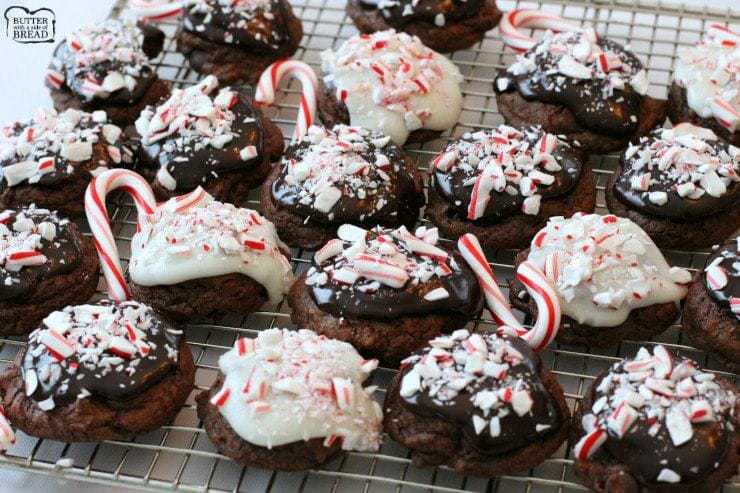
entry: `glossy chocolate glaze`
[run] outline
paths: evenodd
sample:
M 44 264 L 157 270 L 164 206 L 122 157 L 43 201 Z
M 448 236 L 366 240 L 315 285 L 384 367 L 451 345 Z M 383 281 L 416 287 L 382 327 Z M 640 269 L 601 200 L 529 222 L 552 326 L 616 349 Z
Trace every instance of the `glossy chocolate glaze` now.
M 442 13 L 446 23 L 457 21 L 474 16 L 484 6 L 485 0 L 360 0 L 361 5 L 367 9 L 380 10 L 383 16 L 390 25 L 398 29 L 412 22 L 422 21 L 434 24 L 437 16 Z
M 706 272 L 702 273 L 702 282 L 704 282 L 711 297 L 721 307 L 727 312 L 730 317 L 740 320 L 740 313 L 733 313 L 731 309 L 730 302 L 730 298 L 740 298 L 740 248 L 738 244 L 740 237 L 730 239 L 718 248 L 707 260 L 707 265 L 711 264 L 719 258 L 723 258 L 718 265 L 724 269 L 727 275 L 728 281 L 725 287 L 718 290 L 712 289 L 707 285 Z
M 284 0 L 268 0 L 269 8 L 260 7 L 250 10 L 239 12 L 232 8 L 223 6 L 218 0 L 200 0 L 204 7 L 195 6 L 184 9 L 183 27 L 188 32 L 218 44 L 237 45 L 245 49 L 257 49 L 261 51 L 274 51 L 280 48 L 281 44 L 287 39 L 288 34 L 286 29 Z
M 478 452 L 485 455 L 496 456 L 530 445 L 559 428 L 562 420 L 554 401 L 540 379 L 541 361 L 539 357 L 526 342 L 519 338 L 506 337 L 511 345 L 524 356 L 522 362 L 509 368 L 507 372 L 507 379 L 501 382 L 492 377 L 488 377 L 460 391 L 454 399 L 443 403 L 434 399 L 425 391 L 416 393 L 409 397 L 402 397 L 401 401 L 408 410 L 417 415 L 433 418 L 440 418 L 460 427 L 465 440 Z M 495 438 L 486 430 L 479 434 L 474 431 L 472 415 L 485 417 L 482 410 L 473 404 L 472 397 L 479 392 L 487 390 L 496 391 L 507 386 L 507 382 L 515 381 L 521 378 L 529 387 L 533 401 L 531 412 L 520 417 L 514 411 L 500 419 L 500 434 Z M 541 431 L 536 431 L 539 424 Z
M 556 54 L 547 52 L 538 54 L 535 58 L 535 72 L 516 75 L 508 71 L 499 73 L 494 84 L 496 92 L 517 91 L 526 101 L 535 101 L 564 106 L 572 112 L 580 125 L 589 130 L 601 134 L 613 136 L 626 136 L 635 132 L 643 97 L 626 84 L 623 90 L 615 89 L 609 97 L 605 96 L 605 81 L 601 79 L 580 79 L 564 76 L 551 68 L 556 61 Z M 634 55 L 619 44 L 608 39 L 600 38 L 597 44 L 603 49 L 608 49 L 618 53 L 621 61 L 636 69 L 642 68 L 642 64 Z M 538 49 L 536 45 L 530 52 Z
M 36 225 L 44 221 L 52 222 L 56 227 L 56 237 L 50 242 L 42 239 L 42 247 L 36 250 L 47 258 L 45 263 L 35 266 L 25 266 L 20 271 L 12 272 L 0 267 L 0 301 L 27 301 L 23 299 L 36 288 L 40 282 L 74 271 L 81 264 L 83 252 L 81 236 L 75 225 L 64 219 L 60 219 L 56 214 L 44 209 L 32 209 L 31 213 L 28 208 L 13 210 L 12 214 L 0 222 L 11 229 L 20 211 L 24 211 L 25 215 L 34 221 Z
M 135 371 L 129 373 L 127 369 L 133 360 L 124 360 L 120 365 L 114 365 L 110 371 L 105 371 L 102 366 L 85 364 L 80 360 L 82 353 L 77 351 L 60 365 L 55 357 L 31 335 L 28 348 L 23 358 L 21 369 L 24 376 L 32 369 L 38 376 L 38 385 L 31 397 L 38 402 L 52 397 L 57 405 L 72 402 L 87 392 L 113 406 L 119 405 L 124 406 L 127 401 L 138 396 L 149 388 L 155 385 L 177 368 L 177 351 L 180 346 L 181 332 L 157 315 L 149 308 L 152 318 L 152 324 L 148 327 L 137 327 L 146 334 L 147 340 L 153 348 L 146 357 L 136 356 Z M 60 372 L 60 376 L 51 383 L 45 381 L 42 377 L 45 371 Z M 116 357 L 114 353 L 106 352 L 105 357 Z M 77 364 L 76 371 L 69 370 Z M 116 310 L 121 310 L 121 305 L 117 305 Z M 104 301 L 100 305 L 113 303 Z
M 231 130 L 237 136 L 220 149 L 216 148 L 211 145 L 183 144 L 179 133 L 149 145 L 144 145 L 143 150 L 147 160 L 158 168 L 165 167 L 177 183 L 176 192 L 188 192 L 224 174 L 239 171 L 245 171 L 263 159 L 264 141 L 264 129 L 254 107 L 249 89 L 245 87 L 230 88 L 238 96 L 238 101 L 231 109 L 235 116 Z M 258 155 L 244 162 L 240 155 L 241 150 L 248 146 L 255 146 Z
M 471 174 L 458 167 L 450 172 L 434 169 L 434 182 L 437 192 L 450 203 L 450 210 L 455 211 L 459 219 L 466 220 L 473 188 L 470 184 L 466 184 L 470 179 L 479 176 L 479 172 Z M 548 171 L 556 179 L 550 186 L 541 186 L 537 193 L 544 199 L 567 195 L 576 185 L 581 175 L 582 163 L 575 151 L 561 144 L 552 154 L 561 166 L 561 170 L 553 173 Z M 491 198 L 486 207 L 482 217 L 473 221 L 479 225 L 491 225 L 516 215 L 522 215 L 522 205 L 526 197 L 522 195 L 520 189 L 516 187 L 517 192 L 514 196 L 505 190 L 501 192 L 492 189 L 490 193 Z M 524 138 L 531 142 L 534 147 L 539 137 L 528 136 Z M 473 140 L 464 138 L 460 140 Z

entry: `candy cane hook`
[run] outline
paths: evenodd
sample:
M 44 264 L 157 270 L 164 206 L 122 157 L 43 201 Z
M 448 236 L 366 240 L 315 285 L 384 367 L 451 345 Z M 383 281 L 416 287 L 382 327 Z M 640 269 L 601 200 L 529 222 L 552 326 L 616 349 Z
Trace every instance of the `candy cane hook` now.
M 458 239 L 458 247 L 463 257 L 475 273 L 484 292 L 486 303 L 501 331 L 506 332 L 512 331 L 526 341 L 532 348 L 541 349 L 547 346 L 555 337 L 559 329 L 561 317 L 561 309 L 557 293 L 540 269 L 534 263 L 527 261 L 520 264 L 517 269 L 517 278 L 525 287 L 537 304 L 537 318 L 531 330 L 526 329 L 514 315 L 508 302 L 499 288 L 493 273 L 477 238 L 472 234 L 467 233 Z
M 166 2 L 147 0 L 131 0 L 131 5 L 133 13 L 138 17 L 144 20 L 156 22 L 169 19 L 180 16 L 185 8 L 193 4 L 194 0 L 185 0 L 170 2 Z
M 139 175 L 135 172 L 123 169 L 115 169 L 104 172 L 93 179 L 87 188 L 85 196 L 85 210 L 107 284 L 110 298 L 117 301 L 122 301 L 130 299 L 130 293 L 126 284 L 115 239 L 110 226 L 107 208 L 105 202 L 106 195 L 112 191 L 120 188 L 131 195 L 136 205 L 138 216 L 138 226 L 140 227 L 146 217 L 154 212 L 156 205 L 156 200 L 149 184 Z
M 499 29 L 504 43 L 517 51 L 522 52 L 526 51 L 534 47 L 537 42 L 532 38 L 522 33 L 518 28 L 522 27 L 546 29 L 550 29 L 557 32 L 570 31 L 579 31 L 583 29 L 579 26 L 570 22 L 559 16 L 541 11 L 529 9 L 515 9 L 504 14 L 499 25 Z
M 318 79 L 313 69 L 306 63 L 294 60 L 280 60 L 271 65 L 261 74 L 255 93 L 255 103 L 268 106 L 274 104 L 276 96 L 277 87 L 282 79 L 286 76 L 291 76 L 299 80 L 302 86 L 302 91 L 298 116 L 292 140 L 298 140 L 305 134 L 316 118 Z

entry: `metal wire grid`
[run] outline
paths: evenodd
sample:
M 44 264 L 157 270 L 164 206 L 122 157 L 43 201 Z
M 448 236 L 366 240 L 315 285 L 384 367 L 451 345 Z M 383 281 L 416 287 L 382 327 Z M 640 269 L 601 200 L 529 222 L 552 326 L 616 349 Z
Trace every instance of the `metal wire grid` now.
M 230 348 L 237 336 L 253 336 L 262 328 L 290 325 L 288 307 L 283 304 L 249 316 L 187 327 L 186 334 L 197 365 L 196 388 L 173 423 L 129 442 L 109 441 L 97 444 L 72 444 L 36 439 L 19 433 L 17 442 L 0 461 L 0 466 L 93 483 L 147 490 L 180 488 L 191 491 L 424 491 L 523 491 L 527 492 L 584 490 L 575 480 L 569 450 L 565 445 L 553 457 L 527 474 L 490 479 L 458 476 L 446 468 L 418 469 L 410 463 L 407 450 L 386 437 L 379 453 L 349 453 L 318 470 L 301 473 L 284 473 L 241 467 L 217 453 L 208 440 L 195 413 L 193 397 L 215 380 L 218 356 Z M 678 47 L 698 42 L 708 22 L 722 21 L 736 27 L 740 24 L 740 13 L 731 11 L 697 10 L 685 6 L 612 0 L 600 2 L 554 0 L 547 2 L 498 1 L 502 11 L 517 7 L 540 8 L 578 22 L 594 25 L 599 32 L 629 44 L 648 67 L 654 96 L 664 97 Z M 495 71 L 512 61 L 514 55 L 504 48 L 495 29 L 479 45 L 451 56 L 466 77 L 463 86 L 464 104 L 460 122 L 446 137 L 410 149 L 420 168 L 426 170 L 428 159 L 448 141 L 474 128 L 490 128 L 502 122 L 491 90 Z M 581 397 L 595 375 L 623 356 L 633 354 L 640 345 L 661 342 L 673 350 L 699 360 L 709 368 L 720 370 L 713 358 L 685 344 L 676 325 L 655 341 L 628 341 L 605 351 L 557 344 L 543 353 L 544 362 L 556 375 L 572 408 Z M 325 48 L 336 47 L 356 31 L 344 13 L 344 0 L 296 0 L 291 2 L 305 29 L 302 47 L 296 56 L 318 68 L 319 54 Z M 159 76 L 181 87 L 199 79 L 175 50 L 176 22 L 162 25 L 167 34 L 165 49 L 155 62 Z M 126 198 L 114 198 L 111 209 L 113 227 L 124 264 L 128 262 L 130 240 L 135 230 L 136 212 Z M 281 93 L 279 104 L 267 113 L 288 136 L 292 134 L 301 86 L 292 82 Z M 603 188 L 617 161 L 613 155 L 591 159 L 598 179 L 598 210 L 605 211 Z M 707 256 L 705 252 L 666 251 L 669 262 L 696 270 L 702 267 Z M 502 288 L 512 276 L 513 251 L 503 251 L 490 258 Z M 0 367 L 6 367 L 24 346 L 23 338 L 0 338 Z M 395 370 L 380 368 L 371 382 L 379 386 L 376 396 L 380 401 Z M 292 261 L 296 274 L 306 269 L 313 252 L 294 249 Z M 724 485 L 723 491 L 740 491 L 740 477 Z M 470 326 L 494 326 L 489 318 L 473 321 Z M 121 0 L 111 14 L 118 16 L 126 1 Z M 105 285 L 101 278 L 98 297 L 103 297 Z M 257 204 L 256 195 L 247 201 L 250 206 Z

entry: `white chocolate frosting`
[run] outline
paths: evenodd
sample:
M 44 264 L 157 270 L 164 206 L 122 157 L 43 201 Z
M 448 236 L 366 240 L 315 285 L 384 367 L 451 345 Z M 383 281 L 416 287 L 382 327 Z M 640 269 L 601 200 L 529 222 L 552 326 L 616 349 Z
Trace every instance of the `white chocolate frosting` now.
M 684 269 L 669 266 L 659 249 L 642 229 L 630 220 L 612 215 L 605 215 L 577 213 L 568 219 L 559 216 L 550 218 L 548 224 L 533 238 L 528 259 L 536 263 L 554 284 L 564 313 L 579 323 L 597 327 L 614 327 L 624 322 L 632 309 L 670 302 L 676 302 L 685 297 L 687 290 L 686 285 L 691 279 L 690 273 Z
M 255 211 L 216 201 L 200 188 L 201 200 L 189 205 L 175 197 L 159 206 L 133 238 L 129 271 L 132 282 L 144 286 L 171 285 L 194 279 L 237 273 L 244 274 L 264 286 L 272 303 L 280 302 L 293 280 L 290 263 L 281 250 L 288 250 L 278 238 L 274 225 Z
M 403 145 L 412 131 L 419 129 L 442 131 L 453 128 L 461 112 L 462 96 L 459 85 L 463 78 L 457 67 L 445 57 L 424 46 L 417 37 L 391 30 L 386 30 L 367 35 L 359 35 L 349 39 L 337 51 L 325 50 L 321 56 L 325 82 L 336 90 L 336 98 L 345 103 L 349 112 L 351 125 L 379 131 L 391 137 L 394 142 Z
M 338 439 L 342 439 L 342 448 L 346 450 L 378 450 L 381 438 L 382 410 L 372 397 L 373 388 L 363 388 L 362 383 L 377 366 L 377 361 L 363 359 L 350 344 L 326 338 L 307 330 L 270 329 L 260 333 L 256 339 L 238 339 L 234 348 L 220 357 L 219 365 L 224 377 L 223 385 L 211 400 L 235 432 L 246 441 L 257 446 L 270 448 L 290 443 L 325 437 L 324 445 L 328 446 Z

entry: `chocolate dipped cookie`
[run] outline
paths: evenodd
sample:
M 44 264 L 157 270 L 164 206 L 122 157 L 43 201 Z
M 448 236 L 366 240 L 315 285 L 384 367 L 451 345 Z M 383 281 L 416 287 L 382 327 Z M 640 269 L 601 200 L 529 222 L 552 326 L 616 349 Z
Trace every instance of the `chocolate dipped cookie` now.
M 740 215 L 737 210 L 740 203 L 740 149 L 721 141 L 711 130 L 684 123 L 669 129 L 658 128 L 648 137 L 641 137 L 639 143 L 630 145 L 622 155 L 618 169 L 611 177 L 605 192 L 607 206 L 612 213 L 634 221 L 662 248 L 686 250 L 705 248 L 720 242 L 740 228 Z
M 682 317 L 683 329 L 693 345 L 708 351 L 720 358 L 730 370 L 736 373 L 740 370 L 740 236 L 734 235 L 721 244 L 707 260 L 705 268 L 695 274 L 687 296 Z
M 177 48 L 185 57 L 193 69 L 204 75 L 214 75 L 225 84 L 243 83 L 254 84 L 269 65 L 277 60 L 291 57 L 296 52 L 303 35 L 302 23 L 293 13 L 290 3 L 286 0 L 196 0 L 183 8 L 182 26 L 177 39 Z
M 463 78 L 457 67 L 445 57 L 423 45 L 419 38 L 391 29 L 383 31 L 354 36 L 346 41 L 336 50 L 326 50 L 321 54 L 323 78 L 320 82 L 318 101 L 319 116 L 327 128 L 340 124 L 349 124 L 388 135 L 395 144 L 402 145 L 408 142 L 423 142 L 435 139 L 444 131 L 450 129 L 457 123 L 462 107 L 462 94 L 459 86 Z
M 672 83 L 669 89 L 669 118 L 673 123 L 688 122 L 710 129 L 721 138 L 736 146 L 740 146 L 740 72 L 736 69 L 740 61 L 740 36 L 730 29 L 717 24 L 711 24 L 703 41 L 694 46 L 679 48 Z
M 641 347 L 636 356 L 616 363 L 607 371 L 598 376 L 582 401 L 576 420 L 577 427 L 574 436 L 575 469 L 582 482 L 593 492 L 644 492 L 716 492 L 725 481 L 737 474 L 740 448 L 737 389 L 735 385 L 716 375 L 702 370 L 695 361 L 673 355 L 659 344 L 651 350 Z
M 244 466 L 293 471 L 318 467 L 344 450 L 377 451 L 381 440 L 382 410 L 372 397 L 372 390 L 362 385 L 377 366 L 377 361 L 363 359 L 349 344 L 320 336 L 307 330 L 270 329 L 262 332 L 254 339 L 238 338 L 235 346 L 219 358 L 220 374 L 213 386 L 197 397 L 197 412 L 209 437 L 218 451 Z
M 404 225 L 412 229 L 424 203 L 423 180 L 411 158 L 382 134 L 357 127 L 338 125 L 331 129 L 318 126 L 310 127 L 306 136 L 289 146 L 279 166 L 275 167 L 261 188 L 261 208 L 266 217 L 274 223 L 282 239 L 291 245 L 315 249 L 334 238 L 338 227 L 346 223 L 368 228 L 377 225 L 394 228 Z
M 466 330 L 457 330 L 450 335 L 433 338 L 427 347 L 402 362 L 401 370 L 389 386 L 384 406 L 384 428 L 392 438 L 410 449 L 413 463 L 420 467 L 448 466 L 459 474 L 489 477 L 525 471 L 538 465 L 555 453 L 568 437 L 570 415 L 562 389 L 551 372 L 544 368 L 540 357 L 521 339 L 514 336 L 490 334 L 471 334 Z
M 493 129 L 464 134 L 460 139 L 451 143 L 431 161 L 430 170 L 434 186 L 430 188 L 426 215 L 440 230 L 445 237 L 456 238 L 466 233 L 475 233 L 483 246 L 489 248 L 525 248 L 550 216 L 569 216 L 576 212 L 592 212 L 595 206 L 596 194 L 595 178 L 589 166 L 584 165 L 580 149 L 536 127 L 517 129 L 502 124 Z
M 0 211 L 0 335 L 17 335 L 26 333 L 36 328 L 43 318 L 51 312 L 72 304 L 85 303 L 95 292 L 98 281 L 98 262 L 92 242 L 82 236 L 75 224 L 51 211 L 31 206 Z
M 461 328 L 480 313 L 484 300 L 475 275 L 458 253 L 449 252 L 437 246 L 437 229 L 420 227 L 414 235 L 403 226 L 394 230 L 378 227 L 367 230 L 344 224 L 338 231 L 338 238 L 332 239 L 314 255 L 312 266 L 307 272 L 297 278 L 288 295 L 288 302 L 292 308 L 291 319 L 297 326 L 350 343 L 366 357 L 378 358 L 387 365 L 395 365 L 402 359 L 418 349 L 428 340 L 440 334 Z
M 26 350 L 19 353 L 16 363 L 7 368 L 0 378 L 5 413 L 12 425 L 32 436 L 68 442 L 92 442 L 127 439 L 135 435 L 152 431 L 171 421 L 179 411 L 193 387 L 195 369 L 191 355 L 180 330 L 161 318 L 148 306 L 135 302 L 116 302 L 104 301 L 97 304 L 72 306 L 50 313 L 38 328 L 30 334 Z
M 679 317 L 678 302 L 685 297 L 691 276 L 685 269 L 669 266 L 659 249 L 646 233 L 630 220 L 612 215 L 584 214 L 578 213 L 569 218 L 553 217 L 533 239 L 530 248 L 519 253 L 515 260 L 517 266 L 525 260 L 532 262 L 542 271 L 555 288 L 563 314 L 557 340 L 563 343 L 605 347 L 627 340 L 645 340 L 662 333 Z M 536 315 L 536 306 L 520 281 L 511 280 L 509 294 L 512 305 L 531 315 Z
M 616 42 L 599 36 L 591 29 L 558 33 L 547 32 L 535 46 L 517 57 L 515 62 L 497 75 L 494 83 L 499 110 L 508 124 L 517 127 L 539 125 L 547 132 L 564 136 L 570 142 L 578 142 L 582 150 L 589 153 L 606 153 L 623 149 L 629 141 L 648 132 L 665 120 L 666 104 L 647 95 L 649 85 L 646 70 L 635 55 Z
M 152 104 L 169 94 L 170 87 L 168 83 L 159 79 L 149 60 L 157 57 L 162 50 L 165 36 L 163 32 L 151 25 L 114 19 L 83 26 L 73 32 L 57 46 L 46 74 L 45 81 L 56 109 L 61 113 L 69 108 L 89 112 L 104 110 L 110 121 L 124 127 L 133 123 L 146 105 Z
M 283 140 L 281 131 L 255 107 L 249 90 L 246 86 L 218 88 L 219 82 L 214 76 L 208 76 L 197 84 L 183 89 L 175 89 L 169 98 L 157 106 L 146 106 L 136 123 L 136 128 L 142 139 L 143 151 L 141 172 L 150 180 L 156 196 L 162 200 L 189 192 L 201 186 L 218 200 L 238 204 L 245 200 L 250 190 L 260 185 L 270 171 L 272 162 L 283 153 Z
M 138 160 L 139 146 L 128 139 L 119 127 L 109 123 L 105 112 L 97 111 L 91 114 L 72 109 L 59 113 L 50 109 L 40 109 L 33 118 L 25 121 L 17 121 L 4 126 L 0 138 L 0 208 L 15 208 L 27 206 L 31 204 L 57 211 L 63 215 L 72 216 L 82 215 L 85 190 L 92 176 L 109 168 L 132 168 Z
M 455 0 L 451 1 L 429 0 L 349 0 L 346 7 L 347 13 L 361 33 L 366 33 L 394 29 L 416 36 L 427 46 L 433 50 L 444 53 L 465 49 L 481 41 L 487 32 L 496 26 L 502 14 L 498 9 L 494 0 Z

